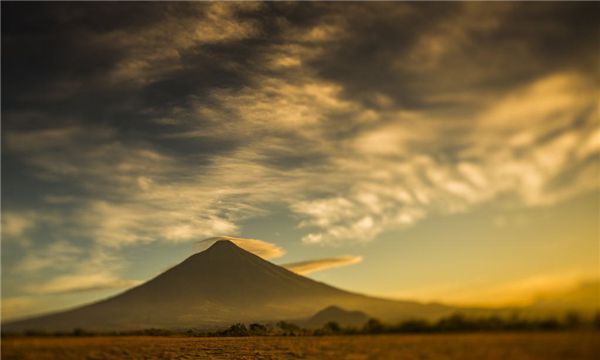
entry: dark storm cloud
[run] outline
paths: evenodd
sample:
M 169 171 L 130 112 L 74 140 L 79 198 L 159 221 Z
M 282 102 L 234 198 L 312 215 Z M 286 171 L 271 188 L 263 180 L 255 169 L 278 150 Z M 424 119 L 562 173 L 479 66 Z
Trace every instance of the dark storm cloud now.
M 229 153 L 252 142 L 239 120 L 243 115 L 236 108 L 228 109 L 213 96 L 220 91 L 234 92 L 259 88 L 263 77 L 278 77 L 289 84 L 314 75 L 341 88 L 340 96 L 377 111 L 443 108 L 447 113 L 456 104 L 470 103 L 463 111 L 470 112 L 479 105 L 478 93 L 499 93 L 558 70 L 587 71 L 592 68 L 598 30 L 593 16 L 598 8 L 596 3 L 561 4 L 385 3 L 264 3 L 260 4 L 146 3 L 5 3 L 3 7 L 2 37 L 3 69 L 3 128 L 4 132 L 60 128 L 85 124 L 116 129 L 110 141 L 154 149 L 183 161 L 190 156 L 195 164 L 204 164 L 214 154 Z M 332 141 L 355 137 L 371 125 L 350 121 L 356 108 L 332 111 L 320 123 L 321 135 Z M 308 155 L 273 152 L 263 157 L 265 164 L 286 168 L 312 166 L 314 159 L 327 159 L 317 150 Z M 269 66 L 270 57 L 286 46 L 301 51 L 317 53 L 298 60 L 303 73 Z M 308 140 L 287 129 L 267 128 L 251 135 L 288 139 L 290 144 L 301 144 Z M 218 109 L 221 117 L 217 120 L 197 109 Z M 244 129 L 224 137 L 218 128 Z M 459 152 L 461 145 L 448 146 L 448 154 Z
M 233 28 L 230 38 L 220 39 L 221 34 L 213 34 L 204 39 L 181 39 L 189 31 L 198 31 L 200 38 L 222 21 L 226 26 L 245 10 L 231 10 L 232 14 L 211 14 L 208 3 L 156 3 L 151 5 L 139 3 L 110 4 L 102 3 L 6 3 L 2 3 L 2 49 L 3 137 L 47 129 L 59 129 L 89 125 L 88 131 L 93 132 L 104 127 L 116 129 L 110 138 L 93 136 L 94 142 L 64 143 L 76 147 L 82 153 L 90 153 L 86 148 L 97 146 L 98 142 L 131 144 L 138 147 L 153 148 L 184 159 L 189 154 L 200 154 L 204 157 L 237 147 L 231 139 L 175 140 L 168 137 L 169 132 L 182 132 L 179 127 L 162 125 L 154 121 L 177 108 L 185 108 L 191 95 L 201 97 L 215 87 L 227 88 L 244 86 L 247 64 L 253 56 L 251 47 L 239 42 L 235 32 L 246 30 Z M 179 21 L 186 25 L 212 16 L 215 20 L 197 29 L 177 28 Z M 72 177 L 60 181 L 69 192 L 81 186 L 83 179 Z M 47 193 L 51 186 L 35 186 L 36 191 L 12 192 L 16 197 Z M 139 61 L 143 70 L 130 74 L 120 70 L 124 66 L 136 66 Z M 60 162 L 73 157 L 72 148 L 56 154 Z M 13 188 L 8 179 L 2 193 Z M 3 154 L 9 154 L 13 150 L 3 145 Z M 217 45 L 221 40 L 233 42 L 228 45 Z M 163 58 L 160 53 L 172 52 L 172 56 Z M 4 161 L 4 170 L 13 163 Z M 203 119 L 196 117 L 194 121 L 200 124 Z M 217 28 L 221 33 L 228 28 Z M 196 156 L 193 161 L 202 164 Z M 27 172 L 22 166 L 18 172 Z
M 145 39 L 143 34 L 161 24 L 171 21 L 189 25 L 186 21 L 201 21 L 207 17 L 207 3 L 123 3 L 118 5 L 101 3 L 18 3 L 4 2 L 3 11 L 2 37 L 3 41 L 3 67 L 10 70 L 3 74 L 3 87 L 10 91 L 5 91 L 5 103 L 8 110 L 29 105 L 28 100 L 48 106 L 66 98 L 72 106 L 88 97 L 100 96 L 100 105 L 112 104 L 127 93 L 135 99 L 141 96 L 141 105 L 172 106 L 182 102 L 189 94 L 202 94 L 212 88 L 242 86 L 247 80 L 243 76 L 259 64 L 260 56 L 277 38 L 282 26 L 294 26 L 311 23 L 304 20 L 319 18 L 310 15 L 312 6 L 303 7 L 269 4 L 256 9 L 236 9 L 230 20 L 245 19 L 258 29 L 251 37 L 226 39 L 222 42 L 216 41 L 200 42 L 177 50 L 177 38 L 187 31 L 210 31 L 209 26 L 198 29 L 170 27 L 163 37 Z M 122 60 L 135 55 L 138 46 L 164 45 L 171 38 L 181 66 L 140 88 L 125 82 L 109 84 L 107 76 Z M 168 61 L 156 61 L 157 71 L 169 66 Z M 112 38 L 111 33 L 120 36 Z M 165 50 L 160 48 L 146 50 Z
M 3 129 L 7 131 L 67 127 L 82 123 L 118 128 L 114 136 L 118 142 L 142 143 L 183 160 L 191 153 L 195 164 L 202 164 L 204 160 L 198 158 L 231 151 L 248 141 L 244 139 L 216 137 L 208 135 L 191 139 L 176 139 L 168 135 L 186 132 L 190 124 L 210 132 L 212 128 L 221 126 L 190 110 L 190 103 L 197 100 L 210 107 L 209 93 L 219 89 L 239 89 L 252 84 L 252 75 L 271 71 L 264 68 L 265 57 L 273 44 L 286 43 L 280 34 L 286 29 L 313 25 L 320 17 L 312 5 L 284 4 L 269 4 L 247 7 L 232 4 L 231 14 L 220 14 L 205 3 L 127 3 L 118 5 L 97 3 L 3 3 L 3 68 L 11 71 L 3 71 Z M 246 23 L 248 28 L 234 29 L 228 38 L 220 39 L 220 34 L 205 35 L 211 31 L 226 32 L 232 21 Z M 177 124 L 166 124 L 156 120 L 175 115 L 179 118 Z M 206 25 L 193 29 L 194 21 L 207 21 Z M 196 31 L 200 39 L 182 39 Z M 237 37 L 235 31 L 248 32 Z M 220 22 L 225 28 L 218 28 Z
M 132 81 L 110 82 L 107 78 L 124 59 L 137 55 L 135 41 L 122 41 L 123 37 L 143 38 L 143 32 L 171 19 L 202 19 L 207 16 L 206 3 L 127 3 L 121 4 L 3 3 L 3 68 L 11 70 L 3 72 L 4 110 L 30 109 L 33 102 L 37 109 L 60 115 L 73 115 L 96 122 L 111 122 L 125 129 L 135 128 L 152 133 L 165 130 L 146 124 L 147 114 L 139 113 L 141 109 L 152 109 L 155 115 L 176 106 L 186 106 L 190 94 L 203 97 L 216 88 L 240 88 L 249 83 L 251 74 L 270 71 L 264 68 L 264 55 L 275 45 L 286 41 L 280 36 L 284 30 L 308 28 L 324 20 L 343 29 L 321 54 L 307 63 L 323 77 L 342 85 L 346 96 L 376 108 L 382 105 L 373 94 L 386 94 L 398 107 L 411 108 L 446 104 L 447 100 L 434 96 L 451 91 L 463 92 L 466 86 L 474 91 L 506 89 L 520 82 L 525 82 L 557 68 L 593 69 L 594 41 L 599 36 L 594 16 L 599 4 L 455 4 L 385 3 L 363 4 L 266 4 L 257 8 L 238 11 L 233 18 L 246 20 L 257 29 L 251 36 L 221 42 L 201 43 L 177 49 L 176 67 L 139 86 L 133 86 Z M 157 60 L 149 66 L 157 73 L 172 66 L 172 59 Z M 114 32 L 122 38 L 105 37 Z M 9 116 L 5 126 L 13 126 Z M 153 46 L 152 40 L 140 45 Z M 433 47 L 434 53 L 427 52 L 427 46 Z M 177 32 L 166 36 L 178 37 Z
M 136 56 L 135 50 L 139 42 L 143 46 L 152 46 L 165 39 L 144 39 L 144 32 L 166 21 L 203 19 L 205 4 L 195 3 L 158 3 L 150 5 L 139 3 L 114 4 L 92 3 L 79 4 L 53 3 L 38 4 L 26 3 L 3 3 L 3 68 L 11 70 L 3 72 L 4 103 L 7 111 L 23 108 L 29 109 L 32 103 L 51 113 L 75 113 L 87 111 L 87 117 L 97 117 L 97 111 L 107 107 L 115 112 L 139 110 L 136 106 L 152 103 L 157 107 L 174 105 L 175 99 L 183 99 L 195 90 L 215 86 L 216 78 L 220 77 L 226 87 L 229 78 L 234 79 L 233 71 L 221 68 L 222 60 L 232 53 L 220 55 L 218 50 L 213 49 L 199 55 L 195 45 L 179 50 L 183 69 L 193 64 L 193 71 L 178 70 L 140 88 L 132 85 L 132 81 L 111 81 L 110 75 L 121 62 L 132 56 Z M 185 29 L 168 29 L 181 32 L 163 35 L 168 38 L 180 36 Z M 167 60 L 153 64 L 158 68 L 169 65 Z
M 47 91 L 53 92 L 61 90 L 59 85 L 71 82 L 76 86 L 87 85 L 76 92 L 85 91 L 87 87 L 96 86 L 95 82 L 100 81 L 106 72 L 111 69 L 127 50 L 119 48 L 116 44 L 101 44 L 93 40 L 96 35 L 119 29 L 133 29 L 143 26 L 150 26 L 156 21 L 160 21 L 163 6 L 159 4 L 151 8 L 141 4 L 126 4 L 116 7 L 105 4 L 92 3 L 82 4 L 54 3 L 26 3 L 6 2 L 2 4 L 3 14 L 2 30 L 3 50 L 3 67 L 11 70 L 5 72 L 2 85 L 11 90 L 7 95 L 8 105 L 12 107 L 33 97 L 38 96 L 49 101 L 55 96 L 60 98 L 61 94 L 43 94 Z
M 347 96 L 378 108 L 372 94 L 383 93 L 391 98 L 398 107 L 417 108 L 450 105 L 447 101 L 435 96 L 451 92 L 463 93 L 467 89 L 474 93 L 485 91 L 503 91 L 554 71 L 573 69 L 584 72 L 595 72 L 599 29 L 594 15 L 600 8 L 596 2 L 572 4 L 524 3 L 496 3 L 490 4 L 468 3 L 453 4 L 447 3 L 385 3 L 344 5 L 346 17 L 343 21 L 348 24 L 345 35 L 333 44 L 325 56 L 315 59 L 312 65 L 318 70 L 320 75 L 343 85 Z M 332 4 L 333 10 L 340 10 L 341 4 Z

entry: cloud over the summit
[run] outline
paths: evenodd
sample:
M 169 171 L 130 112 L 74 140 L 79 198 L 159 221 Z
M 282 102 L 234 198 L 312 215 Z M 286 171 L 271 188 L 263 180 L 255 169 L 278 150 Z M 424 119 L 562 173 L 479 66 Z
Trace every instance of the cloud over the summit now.
M 278 245 L 265 241 L 257 239 L 244 238 L 227 236 L 219 236 L 206 239 L 199 242 L 199 245 L 206 246 L 210 246 L 216 242 L 224 240 L 232 242 L 243 249 L 265 259 L 273 259 L 278 258 L 286 254 L 286 251 Z

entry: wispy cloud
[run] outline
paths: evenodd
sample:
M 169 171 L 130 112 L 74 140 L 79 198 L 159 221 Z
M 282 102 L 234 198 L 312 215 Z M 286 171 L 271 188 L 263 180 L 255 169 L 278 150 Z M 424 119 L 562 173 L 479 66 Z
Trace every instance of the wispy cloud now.
M 451 213 L 468 211 L 472 207 L 506 193 L 518 195 L 523 206 L 550 205 L 598 186 L 593 177 L 594 165 L 590 160 L 599 153 L 595 146 L 582 145 L 593 143 L 595 105 L 593 85 L 583 78 L 569 74 L 554 74 L 528 84 L 476 113 L 469 123 L 453 118 L 450 126 L 428 118 L 427 113 L 422 113 L 416 131 L 412 129 L 412 121 L 403 121 L 401 116 L 395 126 L 400 130 L 391 130 L 387 124 L 380 130 L 371 130 L 366 137 L 383 135 L 384 139 L 360 140 L 358 150 L 352 157 L 342 154 L 333 154 L 341 172 L 353 180 L 349 190 L 335 197 L 310 199 L 290 205 L 293 210 L 305 217 L 300 226 L 321 229 L 304 236 L 305 243 L 333 243 L 351 239 L 370 240 L 385 230 L 412 224 L 433 213 Z M 454 147 L 461 150 L 454 154 L 452 162 L 439 156 L 443 147 Z M 441 134 L 450 131 L 463 131 L 468 135 L 449 139 Z M 569 172 L 570 181 L 560 181 Z M 418 131 L 425 126 L 427 131 Z
M 34 272 L 50 268 L 54 270 L 73 266 L 81 257 L 83 250 L 64 240 L 52 243 L 41 249 L 31 249 L 29 253 L 16 265 L 16 270 L 26 272 Z
M 312 230 L 302 239 L 307 243 L 332 243 L 349 240 L 369 241 L 388 229 L 412 225 L 432 213 L 466 211 L 472 206 L 492 199 L 502 193 L 516 193 L 526 206 L 551 204 L 595 187 L 589 161 L 599 150 L 592 127 L 594 112 L 593 85 L 588 81 L 573 74 L 554 74 L 515 90 L 474 114 L 469 122 L 453 117 L 444 119 L 427 111 L 384 111 L 375 113 L 360 105 L 343 99 L 339 89 L 322 82 L 290 84 L 258 77 L 256 89 L 213 93 L 216 106 L 196 109 L 220 124 L 231 113 L 237 113 L 240 133 L 232 129 L 228 136 L 235 137 L 250 133 L 263 139 L 226 155 L 216 154 L 209 165 L 189 169 L 187 162 L 148 148 L 117 143 L 113 132 L 106 130 L 94 139 L 104 139 L 101 144 L 88 145 L 87 132 L 71 126 L 68 131 L 15 133 L 7 135 L 8 147 L 27 154 L 31 162 L 42 169 L 41 176 L 52 179 L 69 175 L 88 179 L 82 185 L 92 192 L 110 195 L 81 202 L 80 219 L 84 231 L 100 243 L 114 247 L 160 240 L 177 242 L 237 232 L 236 221 L 263 213 L 268 203 L 285 202 L 301 219 L 300 226 Z M 278 167 L 279 158 L 268 158 L 278 151 L 282 162 L 298 155 L 280 144 L 277 137 L 261 137 L 267 129 L 277 129 L 284 134 L 296 133 L 288 141 L 310 141 L 316 144 L 312 151 L 323 156 L 326 162 L 288 169 Z M 342 114 L 358 125 L 372 122 L 368 129 L 346 139 L 329 139 L 327 118 Z M 449 161 L 439 156 L 445 147 L 461 149 L 454 155 L 459 161 Z M 21 136 L 38 137 L 35 148 L 22 148 L 26 142 Z M 570 170 L 572 180 L 560 184 L 555 180 Z M 219 138 L 226 129 L 216 127 L 207 133 Z M 444 138 L 443 133 L 463 131 L 463 137 Z M 336 197 L 316 196 L 312 193 L 337 193 Z M 197 138 L 193 124 L 186 136 Z M 278 197 L 276 193 L 287 193 L 286 199 Z M 18 229 L 17 223 L 6 228 Z
M 92 40 L 122 49 L 127 54 L 115 66 L 111 73 L 113 81 L 131 81 L 145 84 L 157 81 L 170 72 L 174 72 L 182 69 L 181 54 L 191 49 L 198 49 L 204 45 L 208 45 L 241 40 L 258 34 L 259 30 L 251 20 L 244 20 L 237 16 L 239 13 L 260 8 L 261 3 L 212 3 L 210 4 L 191 4 L 174 16 L 166 11 L 163 19 L 154 26 L 140 28 L 135 31 L 127 30 L 110 32 L 97 36 Z
M 19 237 L 26 231 L 35 225 L 34 217 L 36 216 L 32 213 L 23 214 L 7 211 L 2 213 L 2 237 L 4 241 L 10 240 Z
M 578 64 L 569 71 L 548 70 L 495 88 L 496 76 L 475 63 L 487 54 L 473 47 L 474 59 L 466 59 L 455 47 L 472 48 L 478 34 L 494 35 L 503 31 L 503 23 L 512 21 L 514 5 L 500 6 L 494 12 L 467 4 L 434 25 L 421 24 L 423 32 L 395 34 L 401 39 L 412 37 L 404 50 L 385 52 L 378 59 L 344 57 L 344 65 L 359 69 L 372 60 L 381 66 L 370 67 L 374 78 L 393 79 L 398 88 L 381 86 L 366 95 L 363 90 L 376 85 L 352 76 L 337 78 L 339 49 L 331 41 L 345 42 L 350 52 L 367 40 L 355 27 L 370 22 L 359 4 L 340 14 L 325 6 L 310 25 L 277 24 L 279 42 L 266 44 L 246 62 L 233 58 L 221 75 L 241 82 L 243 86 L 217 86 L 189 89 L 181 76 L 209 76 L 189 62 L 212 44 L 233 44 L 259 36 L 269 28 L 253 17 L 237 16 L 268 11 L 259 5 L 209 4 L 182 11 L 198 31 L 183 31 L 178 17 L 160 14 L 161 23 L 154 27 L 138 26 L 125 32 L 116 30 L 98 36 L 118 40 L 119 56 L 109 72 L 144 80 L 141 85 L 153 93 L 153 84 L 165 77 L 189 90 L 179 102 L 166 101 L 133 109 L 149 130 L 141 139 L 124 139 L 118 126 L 86 124 L 84 119 L 74 118 L 53 128 L 8 131 L 6 135 L 7 148 L 33 166 L 43 180 L 76 179 L 86 197 L 77 203 L 80 233 L 105 246 L 116 248 L 157 241 L 182 242 L 239 232 L 239 221 L 267 213 L 273 204 L 284 204 L 299 217 L 299 226 L 307 231 L 302 241 L 321 244 L 372 240 L 384 231 L 409 226 L 433 214 L 465 211 L 505 193 L 517 194 L 524 206 L 550 205 L 594 187 L 593 167 L 588 159 L 599 151 L 592 121 L 596 111 L 593 81 L 582 75 Z M 419 11 L 409 5 L 373 7 L 369 13 L 398 24 Z M 509 58 L 501 56 L 510 74 L 530 71 Z M 36 122 L 45 115 L 28 112 L 19 122 Z M 468 92 L 456 98 L 439 98 L 445 94 L 456 94 L 456 86 Z M 499 42 L 507 48 L 521 49 L 520 41 Z M 402 80 L 416 75 L 422 87 Z M 44 194 L 49 202 L 66 194 Z M 529 59 L 538 56 L 527 51 L 520 55 Z M 490 85 L 484 90 L 472 78 Z M 175 34 L 174 40 L 164 38 L 164 33 Z M 209 65 L 223 65 L 210 57 Z M 474 66 L 466 68 L 462 65 L 467 60 Z
M 32 209 L 16 211 L 3 209 L 2 214 L 1 234 L 3 243 L 16 244 L 24 248 L 29 248 L 34 243 L 31 238 L 32 233 L 39 228 L 46 226 L 56 226 L 62 223 L 60 216 L 50 211 L 46 211 L 38 209 Z
M 28 280 L 21 284 L 20 291 L 29 296 L 55 294 L 72 294 L 95 290 L 114 289 L 122 289 L 139 284 L 140 281 L 123 278 L 120 273 L 126 262 L 109 248 L 100 246 L 90 249 L 86 247 L 76 246 L 65 241 L 57 241 L 38 251 L 29 253 L 13 268 L 9 269 L 11 275 L 16 274 L 25 275 Z M 38 275 L 42 272 L 46 273 L 42 281 Z
M 315 272 L 323 271 L 328 269 L 347 266 L 356 264 L 362 262 L 363 258 L 362 256 L 340 256 L 336 257 L 326 258 L 321 259 L 304 261 L 280 265 L 289 270 L 299 274 L 304 275 Z
M 17 296 L 13 297 L 4 297 L 0 300 L 1 302 L 1 307 L 2 319 L 4 320 L 19 316 L 26 312 L 30 309 L 35 306 L 37 302 L 35 298 L 30 296 Z
M 108 289 L 121 289 L 133 286 L 139 284 L 140 281 L 121 279 L 111 274 L 105 273 L 94 273 L 92 274 L 70 275 L 61 276 L 40 284 L 35 284 L 28 287 L 28 291 L 33 294 L 53 294 L 72 293 L 99 290 Z

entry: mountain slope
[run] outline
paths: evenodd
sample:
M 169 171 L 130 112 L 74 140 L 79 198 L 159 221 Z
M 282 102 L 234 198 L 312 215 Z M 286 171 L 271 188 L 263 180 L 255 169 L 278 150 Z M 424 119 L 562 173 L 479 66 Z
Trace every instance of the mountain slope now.
M 217 242 L 207 250 L 192 256 L 176 266 L 145 283 L 108 299 L 59 313 L 3 324 L 3 331 L 20 331 L 28 329 L 52 331 L 67 331 L 77 328 L 92 330 L 128 330 L 148 328 L 213 328 L 228 325 L 235 322 L 272 321 L 309 317 L 325 307 L 332 305 L 363 311 L 373 316 L 388 320 L 397 320 L 409 317 L 436 317 L 450 314 L 455 309 L 436 304 L 426 305 L 414 302 L 400 302 L 369 297 L 344 291 L 299 275 L 271 263 L 238 247 L 230 241 L 223 240 Z

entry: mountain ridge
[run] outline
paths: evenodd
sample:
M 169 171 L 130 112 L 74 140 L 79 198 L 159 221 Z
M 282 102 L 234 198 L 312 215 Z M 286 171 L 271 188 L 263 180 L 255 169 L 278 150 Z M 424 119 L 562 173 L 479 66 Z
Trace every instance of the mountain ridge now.
M 412 317 L 432 318 L 447 315 L 457 309 L 439 304 L 423 304 L 415 302 L 381 299 L 347 291 L 308 278 L 271 263 L 241 248 L 227 240 L 220 240 L 206 250 L 190 256 L 180 263 L 144 283 L 109 298 L 67 310 L 17 321 L 8 322 L 2 325 L 3 331 L 21 331 L 31 329 L 49 331 L 67 331 L 77 328 L 101 331 L 132 330 L 147 328 L 217 328 L 237 322 L 272 321 L 306 318 L 331 305 L 364 312 L 383 319 L 396 320 Z

